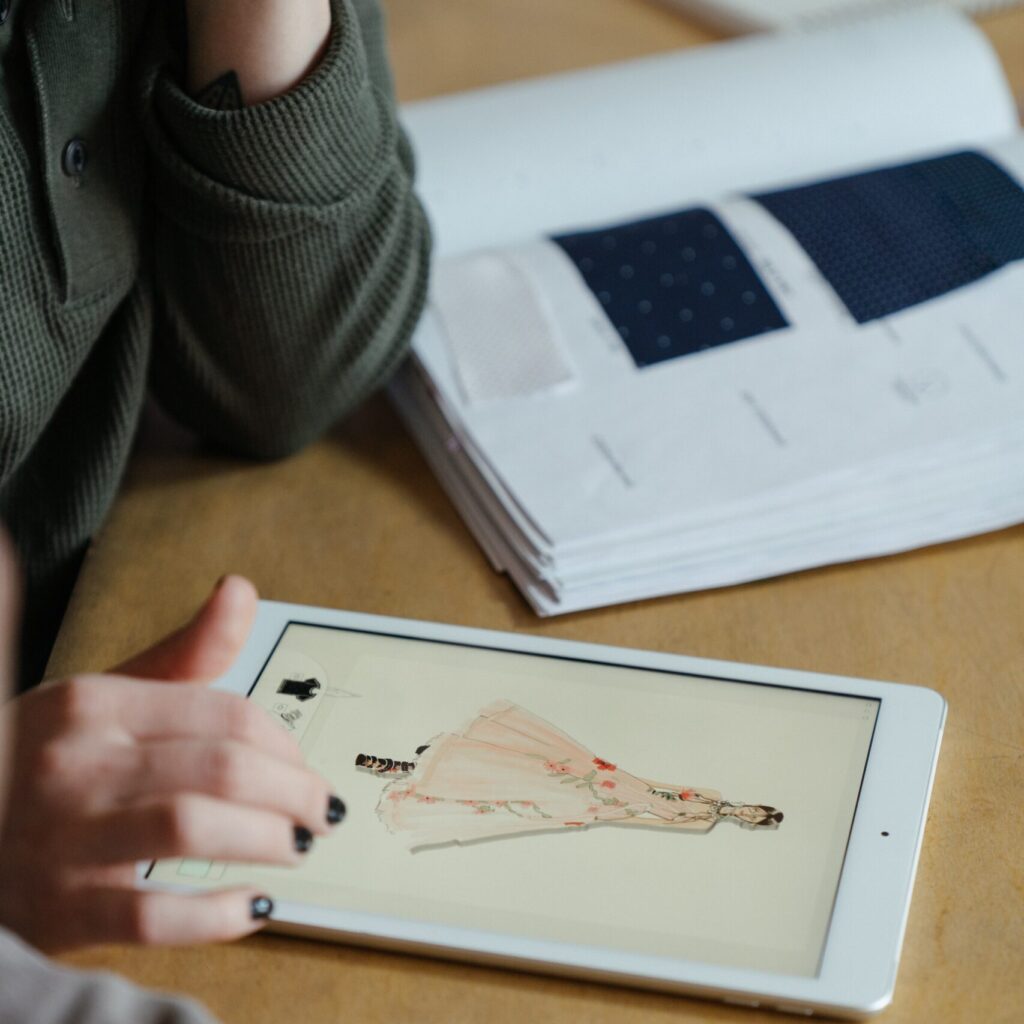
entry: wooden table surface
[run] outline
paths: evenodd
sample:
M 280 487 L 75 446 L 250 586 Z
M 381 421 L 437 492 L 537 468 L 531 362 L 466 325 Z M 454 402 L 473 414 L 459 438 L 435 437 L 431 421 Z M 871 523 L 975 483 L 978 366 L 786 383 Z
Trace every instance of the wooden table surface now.
M 120 498 L 86 563 L 51 664 L 51 674 L 104 667 L 153 640 L 185 619 L 220 573 L 243 572 L 274 599 L 827 672 L 924 683 L 947 696 L 950 712 L 893 1007 L 886 1018 L 894 1022 L 983 1021 L 989 1024 L 1024 1020 L 1024 559 L 1024 527 L 892 558 L 807 572 L 767 582 L 610 608 L 546 621 L 535 617 L 506 579 L 492 572 L 384 400 L 376 398 L 324 440 L 290 460 L 264 466 L 211 456 L 151 432 L 133 462 Z M 72 965 L 110 968 L 146 985 L 193 994 L 227 1022 L 422 1022 L 587 1020 L 588 1024 L 635 1024 L 663 1020 L 777 1020 L 775 1013 L 280 937 L 262 936 L 229 946 L 178 950 L 98 949 L 65 958 Z M 399 93 L 406 99 L 710 41 L 713 35 L 639 0 L 388 0 Z M 983 23 L 1010 72 L 1018 95 L 1024 94 L 1024 10 L 987 18 Z

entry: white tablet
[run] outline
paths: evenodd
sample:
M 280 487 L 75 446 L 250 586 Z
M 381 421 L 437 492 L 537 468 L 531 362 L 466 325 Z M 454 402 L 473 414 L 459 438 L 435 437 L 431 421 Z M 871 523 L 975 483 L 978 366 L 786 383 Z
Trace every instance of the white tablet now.
M 299 740 L 312 766 L 327 777 L 349 807 L 346 820 L 295 869 L 176 860 L 149 865 L 147 885 L 189 890 L 250 883 L 274 896 L 276 929 L 345 941 L 725 999 L 734 1003 L 860 1017 L 879 1011 L 891 998 L 946 709 L 943 698 L 930 689 L 264 602 L 250 640 L 233 671 L 216 685 L 258 702 Z

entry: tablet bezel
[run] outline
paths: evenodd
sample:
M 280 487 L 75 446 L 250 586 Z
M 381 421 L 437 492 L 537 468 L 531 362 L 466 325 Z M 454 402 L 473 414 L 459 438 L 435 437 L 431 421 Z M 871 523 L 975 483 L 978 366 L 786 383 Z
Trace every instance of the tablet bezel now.
M 231 671 L 214 684 L 217 688 L 247 696 L 289 624 L 335 627 L 390 636 L 570 659 L 863 697 L 881 702 L 818 976 L 812 978 L 720 966 L 693 961 L 405 920 L 386 915 L 340 911 L 277 899 L 273 930 L 521 969 L 580 977 L 722 999 L 744 1005 L 764 1005 L 795 1012 L 864 1017 L 881 1011 L 891 1000 L 947 706 L 940 694 L 928 688 L 729 662 L 266 601 L 261 601 L 249 640 Z M 158 884 L 144 879 L 150 864 L 140 865 L 141 885 L 189 892 L 190 886 Z

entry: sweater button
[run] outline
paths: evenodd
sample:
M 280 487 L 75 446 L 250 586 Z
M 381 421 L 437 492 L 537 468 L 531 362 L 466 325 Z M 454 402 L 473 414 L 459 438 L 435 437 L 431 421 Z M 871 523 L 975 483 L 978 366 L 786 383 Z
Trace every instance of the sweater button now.
M 10 0 L 0 0 L 0 26 L 2 26 L 7 20 L 9 16 L 11 7 Z
M 65 175 L 75 178 L 81 177 L 85 170 L 88 160 L 88 156 L 86 146 L 83 140 L 76 138 L 71 140 L 65 145 L 62 156 L 62 169 Z

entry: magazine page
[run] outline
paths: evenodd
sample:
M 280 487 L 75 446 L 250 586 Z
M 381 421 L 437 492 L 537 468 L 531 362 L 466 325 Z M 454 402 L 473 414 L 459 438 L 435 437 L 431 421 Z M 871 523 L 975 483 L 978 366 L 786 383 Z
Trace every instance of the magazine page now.
M 508 563 L 502 544 L 552 589 L 573 584 L 614 601 L 629 573 L 647 575 L 634 589 L 642 597 L 661 566 L 663 592 L 680 589 L 680 565 L 693 585 L 710 586 L 837 559 L 837 544 L 852 558 L 1015 522 L 1024 510 L 1017 466 L 1024 432 L 1024 356 L 1015 327 L 1024 315 L 1024 136 L 994 147 L 949 152 L 826 181 L 739 196 L 636 221 L 479 251 L 440 262 L 435 278 L 434 303 L 416 338 L 416 354 L 450 438 L 436 437 L 470 493 L 495 561 Z
M 428 100 L 404 107 L 403 118 L 417 153 L 418 188 L 434 223 L 438 256 L 674 209 L 696 199 L 873 165 L 947 147 L 976 144 L 1013 133 L 1017 122 L 1013 100 L 993 51 L 976 26 L 951 11 L 928 10 L 795 36 L 754 38 Z

